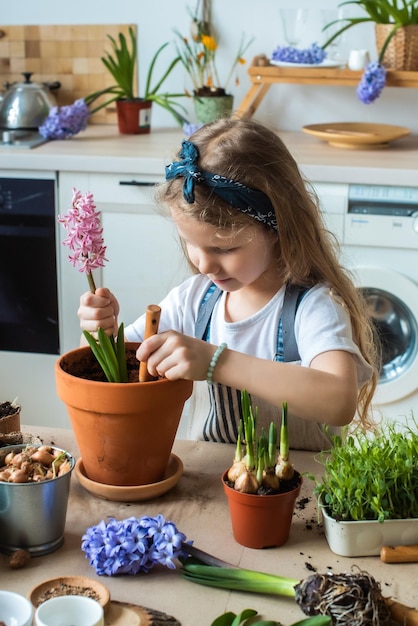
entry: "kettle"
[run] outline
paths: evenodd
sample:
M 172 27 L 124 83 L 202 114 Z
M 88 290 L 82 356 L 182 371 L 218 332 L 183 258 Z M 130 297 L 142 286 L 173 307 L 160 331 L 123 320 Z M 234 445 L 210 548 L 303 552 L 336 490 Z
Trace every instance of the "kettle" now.
M 32 73 L 28 72 L 23 72 L 24 82 L 16 83 L 11 84 L 8 88 L 0 102 L 0 127 L 4 129 L 37 129 L 44 122 L 47 117 L 51 107 L 56 106 L 56 99 L 52 92 L 62 86 L 59 82 L 40 84 L 31 82 Z

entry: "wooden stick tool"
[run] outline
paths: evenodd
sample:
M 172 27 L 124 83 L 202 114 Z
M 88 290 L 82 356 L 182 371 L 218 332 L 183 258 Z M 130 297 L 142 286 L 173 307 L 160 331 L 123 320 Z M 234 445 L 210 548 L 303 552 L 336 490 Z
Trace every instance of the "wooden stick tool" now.
M 418 562 L 418 545 L 406 545 L 404 546 L 383 546 L 380 551 L 380 556 L 382 561 L 386 563 L 395 563 Z
M 145 331 L 144 338 L 146 339 L 151 336 L 158 333 L 158 329 L 161 312 L 161 308 L 157 305 L 152 304 L 147 306 L 146 313 Z M 139 368 L 139 381 L 144 382 L 148 381 L 155 380 L 155 378 L 149 374 L 146 361 L 141 361 Z
M 393 600 L 389 598 L 386 598 L 385 601 L 390 610 L 391 616 L 393 620 L 397 623 L 403 626 L 418 626 L 418 610 Z

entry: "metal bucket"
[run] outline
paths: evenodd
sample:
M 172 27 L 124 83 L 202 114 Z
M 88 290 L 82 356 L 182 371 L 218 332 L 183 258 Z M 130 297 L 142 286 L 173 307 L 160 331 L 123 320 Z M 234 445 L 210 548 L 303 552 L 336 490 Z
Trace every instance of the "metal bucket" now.
M 75 459 L 67 452 L 67 456 L 72 469 L 58 478 L 38 482 L 18 483 L 12 483 L 0 481 L 0 552 L 11 553 L 18 549 L 25 549 L 33 556 L 40 556 L 52 552 L 60 547 L 64 540 L 64 533 L 71 475 L 75 465 Z M 0 466 L 4 464 L 4 460 L 7 454 L 14 450 L 19 452 L 25 448 L 27 444 L 8 446 L 0 449 Z M 64 450 L 50 446 L 55 450 L 64 452 Z

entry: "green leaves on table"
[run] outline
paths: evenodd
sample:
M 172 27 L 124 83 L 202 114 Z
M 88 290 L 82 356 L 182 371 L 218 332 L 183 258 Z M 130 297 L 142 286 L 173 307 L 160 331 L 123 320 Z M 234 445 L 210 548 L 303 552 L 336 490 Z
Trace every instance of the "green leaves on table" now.
M 256 610 L 252 609 L 246 609 L 238 614 L 232 612 L 228 612 L 221 615 L 212 622 L 211 626 L 274 626 L 281 626 L 280 622 L 269 620 L 255 620 L 250 618 L 255 618 L 258 614 Z M 292 626 L 330 626 L 331 622 L 331 617 L 320 615 L 322 616 L 317 616 L 306 618 L 293 624 Z

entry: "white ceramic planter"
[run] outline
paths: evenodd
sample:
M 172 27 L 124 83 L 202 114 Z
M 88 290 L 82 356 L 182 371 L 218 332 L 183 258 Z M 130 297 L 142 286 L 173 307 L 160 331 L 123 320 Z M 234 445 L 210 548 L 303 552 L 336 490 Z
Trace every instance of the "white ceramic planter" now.
M 338 555 L 349 557 L 370 556 L 379 555 L 382 546 L 405 545 L 418 544 L 418 518 L 410 519 L 387 520 L 381 523 L 376 520 L 368 521 L 337 521 L 328 515 L 322 505 L 321 510 L 324 527 L 325 535 L 331 550 Z

